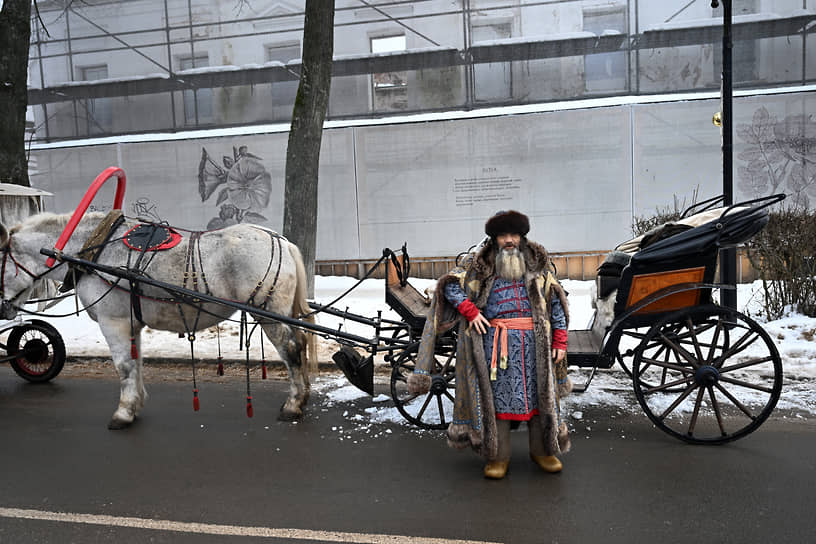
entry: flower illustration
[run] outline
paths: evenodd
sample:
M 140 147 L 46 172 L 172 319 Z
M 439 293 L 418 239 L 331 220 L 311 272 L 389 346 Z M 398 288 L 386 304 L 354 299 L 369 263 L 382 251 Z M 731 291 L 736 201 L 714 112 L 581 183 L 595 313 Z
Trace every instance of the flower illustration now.
M 775 193 L 784 188 L 789 190 L 796 205 L 809 206 L 811 197 L 816 196 L 816 123 L 810 115 L 790 115 L 781 121 L 776 118 L 763 106 L 756 110 L 750 124 L 739 125 L 736 131 L 744 146 L 737 158 L 745 164 L 738 168 L 739 186 L 743 191 L 752 196 L 760 196 Z
M 226 195 L 218 198 L 228 198 L 235 207 L 241 210 L 260 210 L 267 207 L 271 191 L 271 176 L 265 169 L 259 160 L 249 157 L 243 157 L 237 161 L 227 174 L 227 189 L 221 193 Z
M 198 187 L 202 202 L 206 201 L 217 191 L 216 205 L 220 205 L 219 216 L 212 219 L 208 224 L 208 228 L 219 228 L 242 222 L 264 222 L 268 220 L 260 212 L 268 206 L 272 187 L 271 175 L 267 172 L 261 161 L 261 158 L 249 153 L 245 145 L 233 150 L 233 157 L 224 156 L 222 160 L 223 167 L 214 161 L 203 147 L 199 166 Z

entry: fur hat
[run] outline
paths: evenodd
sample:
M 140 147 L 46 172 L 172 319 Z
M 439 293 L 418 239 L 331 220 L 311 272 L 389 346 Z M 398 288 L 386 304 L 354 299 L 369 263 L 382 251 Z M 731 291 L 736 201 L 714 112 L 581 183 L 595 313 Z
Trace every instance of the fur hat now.
M 488 219 L 485 225 L 485 233 L 491 237 L 494 238 L 501 234 L 511 233 L 524 236 L 530 231 L 529 220 L 527 216 L 515 210 L 509 210 L 498 212 Z

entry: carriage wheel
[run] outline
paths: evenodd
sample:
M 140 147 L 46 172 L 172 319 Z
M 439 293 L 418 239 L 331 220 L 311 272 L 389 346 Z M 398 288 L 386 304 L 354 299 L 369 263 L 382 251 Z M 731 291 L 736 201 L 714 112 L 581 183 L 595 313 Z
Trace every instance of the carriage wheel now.
M 434 366 L 431 372 L 431 386 L 429 392 L 422 394 L 414 394 L 407 389 L 407 378 L 415 371 L 419 342 L 410 345 L 392 362 L 391 391 L 392 397 L 398 410 L 409 422 L 424 428 L 441 430 L 447 428 L 451 411 L 453 406 L 455 390 L 455 341 L 438 344 L 436 349 Z
M 661 360 L 665 363 L 671 362 L 672 355 L 668 347 L 657 339 L 646 340 L 650 328 L 645 326 L 640 328 L 626 329 L 621 332 L 621 337 L 618 343 L 618 349 L 615 354 L 615 359 L 630 379 L 635 379 L 632 371 L 635 352 L 643 345 L 643 351 L 651 354 L 650 358 Z M 641 370 L 639 379 L 641 386 L 648 389 L 660 386 L 666 386 L 668 391 L 677 391 L 678 387 L 667 386 L 670 376 L 664 367 L 657 372 L 648 370 L 651 363 L 646 363 Z M 681 323 L 667 325 L 668 329 L 664 333 L 669 334 L 680 335 L 683 327 Z M 729 331 L 727 329 L 722 332 L 725 336 L 724 340 L 727 344 Z M 684 334 L 689 335 L 688 330 Z
M 633 363 L 633 379 L 636 396 L 649 419 L 661 430 L 686 442 L 702 444 L 719 444 L 738 439 L 752 432 L 766 420 L 777 403 L 782 388 L 782 363 L 776 347 L 768 334 L 755 322 L 743 314 L 730 309 L 713 305 L 706 305 L 683 310 L 667 315 L 652 326 L 636 351 Z M 652 387 L 644 384 L 660 383 Z
M 627 375 L 631 378 L 633 377 L 632 370 L 632 365 L 633 357 L 638 345 L 644 338 L 648 328 L 633 328 L 631 329 L 625 329 L 621 332 L 621 336 L 618 342 L 618 349 L 615 354 L 615 359 Z
M 9 356 L 13 356 L 10 363 L 15 372 L 21 377 L 31 382 L 37 383 L 46 382 L 57 376 L 63 368 L 66 356 L 64 343 L 58 331 L 48 323 L 41 321 L 37 321 L 12 328 L 8 338 L 6 349 Z
M 403 347 L 401 347 L 395 342 L 390 343 L 390 348 L 387 351 L 384 360 L 393 366 L 393 362 L 402 352 L 413 344 L 414 340 L 414 335 L 412 329 L 407 324 L 403 327 L 397 327 L 393 332 L 390 338 L 392 340 L 409 342 Z

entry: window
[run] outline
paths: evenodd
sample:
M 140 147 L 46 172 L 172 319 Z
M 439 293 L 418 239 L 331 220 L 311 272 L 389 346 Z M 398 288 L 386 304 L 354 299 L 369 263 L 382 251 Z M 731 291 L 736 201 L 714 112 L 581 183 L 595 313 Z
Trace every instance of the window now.
M 194 125 L 213 122 L 213 94 L 212 89 L 207 88 L 205 89 L 187 90 L 183 91 L 184 123 L 190 125 Z M 200 55 L 183 57 L 179 58 L 179 71 L 188 70 L 196 68 L 201 68 L 209 66 L 208 56 L 204 54 Z
M 112 128 L 112 103 L 110 98 L 84 99 L 85 116 L 86 122 L 86 133 L 89 135 L 109 133 Z M 107 65 L 98 65 L 79 68 L 80 76 L 80 80 L 87 81 L 99 80 L 108 78 L 108 69 Z
M 487 63 L 477 64 L 473 66 L 474 82 L 474 97 L 476 101 L 504 101 L 512 98 L 512 64 L 508 61 L 498 63 Z M 502 21 L 489 24 L 481 24 L 472 26 L 472 39 L 474 44 L 507 39 L 512 37 L 512 21 Z
M 265 45 L 265 62 L 272 62 L 276 61 L 285 64 L 290 61 L 301 58 L 301 51 L 299 42 L 291 42 L 289 43 Z
M 584 62 L 586 90 L 599 92 L 624 90 L 626 86 L 626 79 L 627 69 L 625 51 L 585 55 Z M 613 31 L 626 34 L 626 16 L 622 6 L 603 9 L 586 10 L 583 14 L 583 30 L 600 36 L 606 31 Z
M 299 42 L 290 42 L 286 43 L 265 45 L 265 60 L 267 63 L 272 62 L 279 62 L 285 64 L 293 60 L 301 58 L 301 50 Z M 271 102 L 272 106 L 293 106 L 296 95 L 299 82 L 296 78 L 290 81 L 276 81 L 271 84 Z
M 735 84 L 753 82 L 757 80 L 757 40 L 732 40 L 732 80 Z M 748 15 L 757 13 L 757 0 L 732 0 L 732 16 Z M 722 73 L 722 40 L 716 40 L 713 45 L 714 76 L 718 84 Z M 712 17 L 723 19 L 723 14 L 722 4 L 713 10 Z
M 403 71 L 391 72 L 376 73 L 372 75 L 373 107 L 374 111 L 382 111 L 403 110 L 407 108 L 407 74 Z M 371 53 L 375 54 L 406 50 L 406 42 L 405 35 L 394 35 L 389 36 L 370 38 Z

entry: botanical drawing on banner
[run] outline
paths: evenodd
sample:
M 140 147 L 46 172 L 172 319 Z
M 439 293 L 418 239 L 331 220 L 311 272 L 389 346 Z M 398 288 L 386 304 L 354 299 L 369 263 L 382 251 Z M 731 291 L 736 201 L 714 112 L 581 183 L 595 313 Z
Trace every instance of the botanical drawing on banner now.
M 198 171 L 199 192 L 203 203 L 217 192 L 216 205 L 220 206 L 219 215 L 208 222 L 207 229 L 216 229 L 240 223 L 263 223 L 269 221 L 261 212 L 268 206 L 272 187 L 271 175 L 266 171 L 261 158 L 248 152 L 246 145 L 237 148 L 233 147 L 233 157 L 224 156 L 220 165 L 209 155 L 206 149 L 202 147 L 202 155 Z

